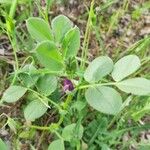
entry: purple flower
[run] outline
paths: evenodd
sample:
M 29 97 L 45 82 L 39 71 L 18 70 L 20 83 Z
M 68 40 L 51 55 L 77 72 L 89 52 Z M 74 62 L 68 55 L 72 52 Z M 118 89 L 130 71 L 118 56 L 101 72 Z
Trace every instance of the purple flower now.
M 71 91 L 73 91 L 74 87 L 72 82 L 70 82 L 72 81 L 68 79 L 64 79 L 63 82 L 63 88 L 64 92 Z

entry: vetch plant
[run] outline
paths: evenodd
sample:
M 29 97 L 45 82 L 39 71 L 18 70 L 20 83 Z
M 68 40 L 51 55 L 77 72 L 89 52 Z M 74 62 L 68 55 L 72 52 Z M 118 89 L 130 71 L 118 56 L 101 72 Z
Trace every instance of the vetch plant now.
M 150 80 L 140 77 L 134 77 L 134 73 L 141 67 L 141 63 L 139 57 L 133 54 L 125 56 L 114 63 L 108 56 L 99 56 L 89 63 L 83 74 L 79 73 L 81 69 L 79 65 L 80 62 L 76 59 L 76 57 L 80 48 L 80 31 L 78 27 L 73 25 L 70 19 L 63 15 L 59 15 L 52 20 L 50 25 L 44 20 L 40 18 L 34 17 L 29 18 L 26 22 L 27 30 L 35 41 L 36 45 L 35 49 L 32 52 L 31 58 L 38 62 L 39 68 L 36 67 L 33 60 L 31 64 L 30 63 L 20 67 L 17 73 L 17 77 L 13 85 L 10 86 L 4 93 L 2 97 L 2 102 L 11 103 L 17 102 L 20 99 L 27 100 L 26 105 L 23 111 L 26 120 L 31 128 L 49 130 L 55 133 L 59 138 L 52 142 L 49 147 L 49 150 L 53 150 L 57 149 L 64 150 L 64 141 L 71 142 L 73 140 L 78 146 L 83 135 L 84 129 L 80 121 L 76 123 L 72 123 L 64 127 L 61 136 L 57 131 L 64 120 L 66 114 L 71 104 L 71 101 L 78 101 L 77 95 L 84 93 L 86 100 L 90 107 L 104 114 L 113 115 L 117 115 L 126 105 L 126 101 L 123 102 L 122 94 L 123 92 L 129 95 L 145 96 L 150 95 Z M 41 127 L 32 125 L 32 122 L 44 115 L 52 107 L 56 108 L 59 112 L 60 118 L 58 122 L 47 127 Z M 57 92 L 59 93 L 64 101 L 56 101 L 52 99 L 52 95 Z M 80 102 L 81 106 L 82 108 L 82 102 Z
M 115 86 L 120 90 L 128 94 L 139 95 L 149 95 L 150 93 L 150 88 L 149 90 L 150 85 L 150 81 L 144 78 L 140 77 L 125 79 L 127 77 L 136 71 L 140 66 L 140 62 L 139 58 L 135 55 L 129 55 L 124 57 L 119 60 L 113 65 L 113 63 L 110 58 L 109 58 L 105 56 L 99 57 L 92 61 L 89 65 L 85 72 L 84 77 L 87 82 L 91 83 L 91 84 L 79 87 L 82 88 L 88 88 L 88 89 L 85 94 L 86 99 L 89 104 L 90 105 L 97 110 L 108 114 L 117 114 L 121 109 L 122 103 L 122 99 L 120 95 L 116 90 L 111 87 L 107 87 L 110 86 Z M 109 74 L 110 72 L 112 77 L 116 82 L 99 83 L 95 83 L 102 80 L 101 78 Z M 94 99 L 93 97 L 94 94 Z

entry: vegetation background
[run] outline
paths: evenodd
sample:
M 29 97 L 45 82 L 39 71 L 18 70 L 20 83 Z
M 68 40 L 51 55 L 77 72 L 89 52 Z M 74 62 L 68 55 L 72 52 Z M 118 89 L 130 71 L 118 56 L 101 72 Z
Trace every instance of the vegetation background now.
M 17 56 L 19 66 L 29 63 L 31 63 L 29 56 L 36 44 L 29 34 L 26 27 L 26 21 L 29 17 L 36 16 L 43 18 L 50 22 L 57 15 L 62 14 L 68 17 L 73 23 L 79 27 L 81 34 L 81 47 L 76 59 L 80 61 L 83 49 L 87 52 L 88 59 L 83 60 L 89 62 L 99 56 L 107 55 L 115 61 L 128 54 L 135 54 L 140 57 L 143 66 L 132 76 L 141 76 L 150 79 L 150 0 L 94 0 L 93 11 L 91 14 L 92 26 L 88 27 L 88 35 L 85 34 L 88 24 L 89 11 L 91 6 L 91 0 L 41 0 L 0 0 L 0 96 L 2 96 L 4 91 L 8 88 L 14 69 L 13 66 L 15 65 Z M 68 109 L 69 113 L 60 128 L 59 131 L 68 124 L 77 120 L 82 122 L 84 129 L 81 145 L 74 148 L 74 145 L 78 145 L 76 141 L 72 141 L 72 146 L 67 142 L 66 146 L 68 150 L 80 149 L 85 150 L 107 150 L 111 149 L 126 150 L 150 150 L 150 97 L 141 96 L 141 97 L 134 96 L 133 99 L 123 112 L 115 119 L 109 115 L 104 115 L 87 107 L 82 109 L 84 107 L 84 103 L 79 104 L 73 103 L 70 105 L 80 111 L 75 112 L 72 108 Z M 52 133 L 47 130 L 44 130 L 28 127 L 23 115 L 22 109 L 25 105 L 24 97 L 22 100 L 14 104 L 4 105 L 0 106 L 0 136 L 11 149 L 18 150 L 18 149 L 25 150 L 43 150 L 47 149 L 49 144 L 58 136 L 57 133 Z M 35 121 L 35 124 L 42 126 L 47 126 L 52 123 L 58 121 L 58 116 L 55 109 L 49 109 L 45 115 Z M 16 55 L 14 59 L 13 49 L 16 49 Z M 15 29 L 15 33 L 8 31 L 12 29 Z M 81 93 L 80 99 L 84 99 L 84 97 Z M 13 20 L 9 20 L 10 17 Z

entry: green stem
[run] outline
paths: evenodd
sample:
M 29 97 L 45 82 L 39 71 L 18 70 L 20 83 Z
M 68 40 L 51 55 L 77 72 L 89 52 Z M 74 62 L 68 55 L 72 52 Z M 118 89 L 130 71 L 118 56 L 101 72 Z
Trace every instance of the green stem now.
M 121 114 L 121 112 L 119 113 L 113 117 L 113 118 L 109 124 L 107 128 L 108 130 L 112 128 L 113 125 L 118 118 Z
M 7 34 L 10 42 L 12 46 L 14 57 L 15 61 L 15 65 L 14 69 L 15 73 L 11 84 L 12 86 L 15 82 L 17 77 L 17 73 L 19 69 L 19 64 L 17 54 L 17 46 L 16 37 L 14 29 L 10 29 L 10 25 L 12 20 L 8 19 L 7 21 L 6 19 L 7 25 Z
M 116 85 L 118 83 L 116 82 L 112 82 L 108 83 L 104 83 L 94 84 L 83 85 L 76 88 L 76 90 L 78 90 L 81 89 L 79 90 L 91 87 L 99 86 L 112 85 Z
M 68 109 L 69 105 L 71 102 L 73 96 L 70 94 L 67 96 L 67 98 L 64 104 L 63 105 L 63 109 L 66 110 Z M 64 115 L 61 115 L 59 120 L 57 124 L 59 127 L 64 120 Z
M 28 56 L 23 62 L 20 68 L 23 68 L 26 62 L 30 59 L 32 60 L 31 63 L 31 65 L 34 64 L 34 58 L 32 56 Z
M 63 137 L 56 131 L 53 132 L 58 136 L 56 137 L 61 138 L 59 139 L 63 140 Z
M 14 84 L 16 80 L 19 68 L 19 65 L 17 55 L 17 40 L 15 32 L 15 27 L 13 26 L 15 26 L 13 18 L 14 18 L 15 13 L 17 5 L 17 0 L 13 0 L 15 1 L 12 1 L 11 7 L 9 12 L 9 16 L 8 14 L 5 14 L 6 20 L 6 28 L 8 37 L 12 46 L 14 56 L 15 60 L 15 68 L 14 66 L 15 73 L 11 84 Z
M 68 107 L 72 99 L 73 95 L 71 94 L 70 93 L 67 97 L 67 98 L 63 106 L 64 109 L 66 110 Z
M 29 127 L 34 129 L 43 130 L 50 130 L 50 132 L 52 128 L 51 127 L 50 125 L 49 127 L 45 126 L 46 127 L 42 126 L 30 125 Z
M 59 127 L 63 121 L 64 119 L 64 115 L 61 115 L 59 121 L 56 123 L 54 123 L 47 127 L 48 126 L 42 126 L 30 125 L 29 127 L 34 129 L 41 130 L 47 130 L 51 132 L 54 132 L 62 141 L 63 139 L 63 137 L 56 131 Z M 69 94 L 67 97 L 67 98 L 63 106 L 64 109 L 67 109 L 72 99 L 72 95 Z M 40 94 L 38 93 L 35 91 L 34 91 L 31 89 L 30 91 L 35 92 L 33 93 Z M 56 105 L 55 102 L 54 105 Z M 47 98 L 46 96 L 45 98 Z
M 53 104 L 59 111 L 61 110 L 61 107 L 59 105 L 47 97 L 46 96 L 42 95 L 39 93 L 29 88 L 28 88 L 28 91 L 30 91 L 39 97 L 38 97 L 44 104 L 45 105 L 50 108 L 50 106 L 48 106 L 48 104 L 47 104 L 42 100 L 45 99 L 45 100 L 48 100 L 51 104 Z M 42 98 L 44 98 L 42 99 Z
M 147 124 L 143 125 L 139 127 L 140 126 L 135 126 L 123 129 L 118 131 L 118 135 L 121 131 L 121 134 L 123 132 L 127 132 L 131 130 L 135 130 L 138 129 L 138 131 L 143 130 L 149 130 L 150 126 L 150 124 Z
M 12 18 L 14 18 L 15 13 L 17 5 L 17 1 L 19 0 L 13 0 L 11 6 L 9 13 L 9 17 Z
M 89 42 L 90 31 L 91 27 L 91 16 L 92 18 L 91 14 L 93 10 L 94 2 L 94 0 L 92 0 L 91 4 L 90 9 L 89 15 L 86 27 L 86 29 L 84 37 L 83 45 L 82 52 L 81 56 L 82 60 L 86 60 L 87 55 L 87 51 Z M 81 68 L 84 69 L 85 63 L 85 61 L 82 61 L 81 64 Z

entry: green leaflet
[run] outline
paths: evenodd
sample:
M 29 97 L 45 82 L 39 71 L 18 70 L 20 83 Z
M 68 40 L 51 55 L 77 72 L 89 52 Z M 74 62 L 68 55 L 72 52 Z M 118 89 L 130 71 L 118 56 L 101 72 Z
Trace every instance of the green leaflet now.
M 54 43 L 54 42 L 49 41 L 45 41 L 41 43 L 36 47 L 35 51 L 36 50 L 37 57 L 43 66 L 44 66 L 48 69 L 52 71 L 62 71 L 64 66 L 63 64 L 63 60 L 61 55 L 58 50 L 55 44 Z
M 85 96 L 87 101 L 90 106 L 99 111 L 106 114 L 110 114 L 114 115 L 118 113 L 121 109 L 122 103 L 122 99 L 120 95 L 117 91 L 112 88 L 105 86 L 97 86 L 95 87 L 90 87 L 90 88 L 86 90 Z

